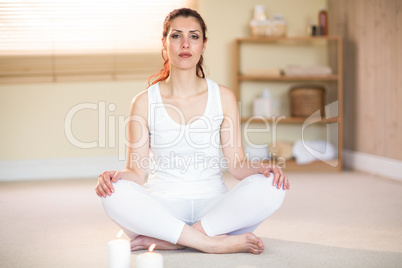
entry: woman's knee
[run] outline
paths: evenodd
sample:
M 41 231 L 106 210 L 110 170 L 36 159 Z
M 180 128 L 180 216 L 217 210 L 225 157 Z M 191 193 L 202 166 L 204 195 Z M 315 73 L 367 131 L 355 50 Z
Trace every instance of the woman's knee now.
M 114 191 L 110 196 L 105 197 L 101 197 L 101 201 L 106 214 L 110 217 L 113 218 L 115 214 L 118 214 L 120 209 L 126 206 L 125 204 L 127 203 L 129 198 L 133 198 L 135 195 L 135 191 L 138 190 L 134 183 L 126 180 L 120 180 L 115 183 L 113 183 Z M 139 184 L 138 187 L 142 187 Z
M 277 210 L 282 204 L 284 200 L 286 194 L 286 190 L 280 189 L 273 185 L 273 180 L 274 176 L 273 172 L 269 177 L 266 177 L 262 174 L 258 174 L 252 175 L 246 178 L 248 181 L 248 185 L 252 194 L 257 198 L 258 202 L 261 206 L 269 208 L 271 210 Z

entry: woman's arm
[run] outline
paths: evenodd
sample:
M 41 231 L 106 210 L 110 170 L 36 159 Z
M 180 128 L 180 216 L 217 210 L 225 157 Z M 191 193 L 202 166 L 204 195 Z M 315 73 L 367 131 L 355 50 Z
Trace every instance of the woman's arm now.
M 241 180 L 251 175 L 259 173 L 263 174 L 267 177 L 270 177 L 270 172 L 274 172 L 274 177 L 273 184 L 278 186 L 278 188 L 283 187 L 283 189 L 289 189 L 290 185 L 286 174 L 277 166 L 265 164 L 261 162 L 252 162 L 247 159 L 243 148 L 241 136 L 241 124 L 239 116 L 239 112 L 236 98 L 232 90 L 224 86 L 220 86 L 221 100 L 225 100 L 222 104 L 224 119 L 221 128 L 221 141 L 223 153 L 228 163 L 228 169 L 231 175 L 233 175 L 236 179 Z
M 114 190 L 112 182 L 116 182 L 120 179 L 129 180 L 142 185 L 145 179 L 146 167 L 148 163 L 149 151 L 149 131 L 147 123 L 148 117 L 148 100 L 147 91 L 143 91 L 134 98 L 131 104 L 130 111 L 130 115 L 128 119 L 128 149 L 125 169 L 120 171 L 106 171 L 99 175 L 97 184 L 95 188 L 97 195 L 105 197 L 112 194 Z

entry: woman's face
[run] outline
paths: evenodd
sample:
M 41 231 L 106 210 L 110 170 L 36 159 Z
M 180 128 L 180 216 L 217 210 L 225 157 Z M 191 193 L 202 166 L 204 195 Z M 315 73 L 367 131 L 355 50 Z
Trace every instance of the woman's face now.
M 207 43 L 203 41 L 203 35 L 201 27 L 197 20 L 193 17 L 177 17 L 170 22 L 170 27 L 164 44 L 164 48 L 167 53 L 171 67 L 181 69 L 188 69 L 195 68 L 200 59 L 202 53 L 205 49 Z

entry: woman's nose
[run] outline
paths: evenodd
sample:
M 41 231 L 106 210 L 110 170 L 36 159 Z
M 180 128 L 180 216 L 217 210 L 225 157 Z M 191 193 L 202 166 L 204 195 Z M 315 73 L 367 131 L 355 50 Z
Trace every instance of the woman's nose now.
M 186 38 L 184 38 L 182 44 L 182 48 L 188 48 L 189 46 L 189 40 Z

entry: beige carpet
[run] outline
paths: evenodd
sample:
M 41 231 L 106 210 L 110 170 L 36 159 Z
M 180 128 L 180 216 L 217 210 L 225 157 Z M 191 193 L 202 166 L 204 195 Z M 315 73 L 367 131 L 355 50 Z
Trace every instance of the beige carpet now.
M 162 251 L 165 267 L 237 267 L 241 268 L 266 267 L 402 267 L 402 183 L 395 181 L 354 172 L 346 172 L 338 174 L 305 174 L 299 173 L 289 174 L 292 183 L 283 207 L 256 230 L 256 234 L 263 238 L 267 250 L 261 255 L 242 254 L 213 255 L 205 254 L 193 250 L 171 251 Z M 84 179 L 80 180 L 0 183 L 0 204 L 1 208 L 0 233 L 0 267 L 107 267 L 107 242 L 114 238 L 119 229 L 105 215 L 98 199 L 94 192 L 95 180 Z M 132 252 L 132 267 L 135 267 L 135 258 L 140 252 Z M 235 180 L 226 175 L 227 184 L 232 186 Z

